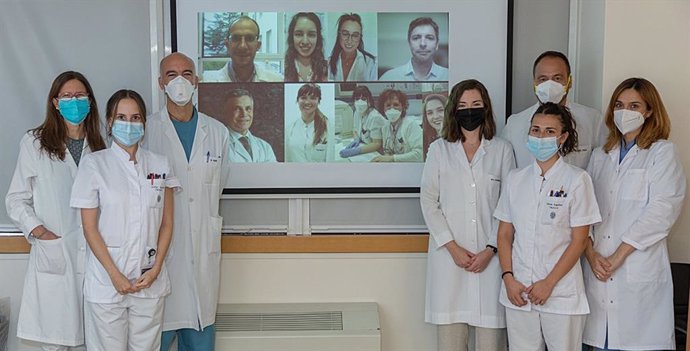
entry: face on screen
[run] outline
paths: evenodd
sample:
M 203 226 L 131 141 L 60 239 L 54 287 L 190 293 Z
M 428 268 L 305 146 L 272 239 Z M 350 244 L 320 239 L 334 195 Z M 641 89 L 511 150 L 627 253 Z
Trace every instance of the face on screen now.
M 425 62 L 429 60 L 432 60 L 435 53 L 438 48 L 438 40 L 434 28 L 430 25 L 421 25 L 414 28 L 410 34 L 409 41 L 410 49 L 414 60 L 418 62 Z
M 361 26 L 357 22 L 353 21 L 345 21 L 342 25 L 339 33 L 340 39 L 340 45 L 344 53 L 349 54 L 355 53 L 361 39 Z
M 387 100 L 384 104 L 384 110 L 395 109 L 399 111 L 404 112 L 404 108 L 397 96 L 393 96 Z
M 298 105 L 300 110 L 302 114 L 307 115 L 314 113 L 319 103 L 319 98 L 313 95 L 303 95 L 298 98 Z
M 314 51 L 317 43 L 317 29 L 316 24 L 306 17 L 300 17 L 296 22 L 292 38 L 294 42 L 294 45 L 299 55 L 303 57 L 310 57 Z
M 444 116 L 444 105 L 440 100 L 436 99 L 431 99 L 426 103 L 425 110 L 426 118 L 429 123 L 435 130 L 440 131 L 442 127 Z
M 244 68 L 252 65 L 257 52 L 261 46 L 261 42 L 258 36 L 259 31 L 256 25 L 250 20 L 243 19 L 238 21 L 232 25 L 229 32 L 229 36 L 226 42 L 227 49 L 233 63 L 233 68 Z
M 235 131 L 244 135 L 249 129 L 253 121 L 253 100 L 250 96 L 231 97 L 228 101 L 228 127 Z

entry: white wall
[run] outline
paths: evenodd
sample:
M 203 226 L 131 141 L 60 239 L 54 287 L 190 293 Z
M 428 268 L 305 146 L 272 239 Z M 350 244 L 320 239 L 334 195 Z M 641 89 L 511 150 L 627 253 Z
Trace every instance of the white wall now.
M 679 150 L 686 174 L 690 174 L 690 100 L 688 95 L 690 85 L 690 0 L 667 0 L 663 1 L 643 0 L 607 0 L 605 8 L 605 26 L 603 52 L 602 102 L 607 105 L 611 93 L 620 82 L 629 77 L 642 77 L 651 81 L 658 89 L 670 116 L 672 126 L 671 139 Z M 686 196 L 686 200 L 679 220 L 672 231 L 669 241 L 670 256 L 672 261 L 690 263 L 690 211 L 688 204 L 690 197 Z
M 424 305 L 426 254 L 224 254 L 222 259 L 220 303 L 280 303 L 303 302 L 376 302 L 379 306 L 383 351 L 415 351 L 436 349 L 436 328 L 424 322 Z M 15 338 L 17 318 L 28 254 L 7 255 L 0 255 L 0 297 L 10 296 L 12 300 L 12 318 L 8 351 L 28 351 L 39 350 L 32 344 Z

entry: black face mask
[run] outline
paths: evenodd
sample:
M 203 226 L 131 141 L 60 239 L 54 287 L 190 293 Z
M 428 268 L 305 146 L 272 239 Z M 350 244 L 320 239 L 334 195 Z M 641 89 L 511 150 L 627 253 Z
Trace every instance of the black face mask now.
M 462 128 L 468 131 L 472 131 L 479 127 L 484 122 L 486 109 L 482 107 L 480 108 L 473 108 L 456 110 L 454 114 L 455 122 Z

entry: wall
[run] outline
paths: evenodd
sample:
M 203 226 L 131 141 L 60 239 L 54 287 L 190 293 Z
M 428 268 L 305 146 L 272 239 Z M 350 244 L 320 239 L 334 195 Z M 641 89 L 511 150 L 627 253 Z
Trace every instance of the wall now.
M 379 306 L 383 351 L 415 351 L 436 349 L 436 332 L 434 327 L 424 323 L 424 303 L 426 254 L 224 254 L 222 259 L 220 303 L 323 302 L 377 302 Z M 24 254 L 0 255 L 0 297 L 10 296 L 12 300 L 12 318 L 8 350 L 17 351 L 29 351 L 38 350 L 33 343 L 22 341 L 15 337 L 17 317 L 28 256 Z

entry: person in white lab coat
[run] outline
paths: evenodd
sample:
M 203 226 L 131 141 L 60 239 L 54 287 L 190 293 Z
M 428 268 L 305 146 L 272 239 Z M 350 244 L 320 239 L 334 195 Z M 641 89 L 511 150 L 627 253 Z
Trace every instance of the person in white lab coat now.
M 66 71 L 57 76 L 52 84 L 47 99 L 45 120 L 41 125 L 22 136 L 16 168 L 5 201 L 9 217 L 24 234 L 31 246 L 19 313 L 17 329 L 17 337 L 41 343 L 42 350 L 66 350 L 84 344 L 82 298 L 85 246 L 79 211 L 69 206 L 70 190 L 81 159 L 85 154 L 105 148 L 105 144 L 101 135 L 99 114 L 92 88 L 86 78 L 78 72 Z
M 333 161 L 335 156 L 334 136 L 331 129 L 327 128 L 329 123 L 328 119 L 318 107 L 321 101 L 321 89 L 317 84 L 309 83 L 301 86 L 298 91 L 296 101 L 299 107 L 301 117 L 294 121 L 286 131 L 285 138 L 285 142 L 286 162 L 324 162 Z
M 494 215 L 500 222 L 498 232 L 498 249 L 503 283 L 499 300 L 506 308 L 506 318 L 510 351 L 533 350 L 545 350 L 580 351 L 585 318 L 589 311 L 579 259 L 585 248 L 590 226 L 601 220 L 590 176 L 584 170 L 563 161 L 563 157 L 577 148 L 577 134 L 572 116 L 566 107 L 552 103 L 546 103 L 539 107 L 532 118 L 527 147 L 536 159 L 533 165 L 511 172 L 504 183 L 500 199 Z
M 586 288 L 592 311 L 586 322 L 583 342 L 600 350 L 660 350 L 675 349 L 674 325 L 673 288 L 667 245 L 667 237 L 671 228 L 679 216 L 686 193 L 686 179 L 677 150 L 668 139 L 670 131 L 670 121 L 660 96 L 653 84 L 642 78 L 631 78 L 622 82 L 614 91 L 605 115 L 609 133 L 607 143 L 592 154 L 588 170 L 594 183 L 595 193 L 602 212 L 603 221 L 593 227 L 593 242 L 589 240 L 586 251 L 585 278 Z
M 592 151 L 603 143 L 603 123 L 601 113 L 597 110 L 568 100 L 568 95 L 573 83 L 569 61 L 564 54 L 554 51 L 546 51 L 538 56 L 533 67 L 534 89 L 538 102 L 532 106 L 518 113 L 512 115 L 507 119 L 507 123 L 502 132 L 501 136 L 513 145 L 518 169 L 533 164 L 535 158 L 525 146 L 527 142 L 527 135 L 532 117 L 540 104 L 548 102 L 556 103 L 568 107 L 577 125 L 578 145 L 576 149 L 564 157 L 565 161 L 583 169 L 586 168 Z
M 342 14 L 338 19 L 337 24 L 336 39 L 329 60 L 328 78 L 332 81 L 377 81 L 377 62 L 375 56 L 364 49 L 363 30 L 361 17 L 357 13 Z
M 345 158 L 378 151 L 382 146 L 382 130 L 386 123 L 386 119 L 376 110 L 373 95 L 367 86 L 360 85 L 355 87 L 352 94 L 354 107 L 353 140 L 346 148 L 342 149 L 339 153 L 341 157 Z
M 70 206 L 81 209 L 84 235 L 88 244 L 84 289 L 86 325 L 86 345 L 89 350 L 125 351 L 130 350 L 154 350 L 160 347 L 163 306 L 163 297 L 170 292 L 170 283 L 164 262 L 172 236 L 173 212 L 172 188 L 179 188 L 179 184 L 166 157 L 140 148 L 139 143 L 144 136 L 144 124 L 146 120 L 146 109 L 140 94 L 124 89 L 116 92 L 108 101 L 106 108 L 108 130 L 113 139 L 111 147 L 85 156 L 77 174 L 72 190 Z
M 277 162 L 274 152 L 270 144 L 264 140 L 253 135 L 249 129 L 254 121 L 254 99 L 249 91 L 242 89 L 234 89 L 229 94 L 225 119 L 229 129 L 230 137 L 230 145 L 229 162 L 252 163 L 256 163 Z
M 422 147 L 423 149 L 422 141 L 423 135 L 421 127 L 414 118 L 406 118 L 407 113 L 409 106 L 407 96 L 400 90 L 388 89 L 383 91 L 379 97 L 378 105 L 380 111 L 387 117 L 387 124 L 382 128 L 383 148 L 383 155 L 373 158 L 371 162 L 423 162 Z
M 438 325 L 438 351 L 468 350 L 468 333 L 471 327 L 476 331 L 476 350 L 506 350 L 505 309 L 498 301 L 501 274 L 498 259 L 495 255 L 497 249 L 496 234 L 499 222 L 491 216 L 498 202 L 502 181 L 515 166 L 514 154 L 509 143 L 495 136 L 496 129 L 490 98 L 483 84 L 475 80 L 467 80 L 454 85 L 445 109 L 445 127 L 441 138 L 431 144 L 422 176 L 420 200 L 423 214 L 430 232 L 427 269 L 425 322 Z
M 179 350 L 213 350 L 215 343 L 215 318 L 219 292 L 222 218 L 219 214 L 220 196 L 227 179 L 228 167 L 229 134 L 227 128 L 220 122 L 198 111 L 191 100 L 198 83 L 194 63 L 190 58 L 181 53 L 174 53 L 165 57 L 160 64 L 159 87 L 166 92 L 166 103 L 160 112 L 152 115 L 146 123 L 147 134 L 143 145 L 153 151 L 167 156 L 183 190 L 174 194 L 175 201 L 173 238 L 167 262 L 173 292 L 166 297 L 161 350 L 168 350 L 176 337 Z

